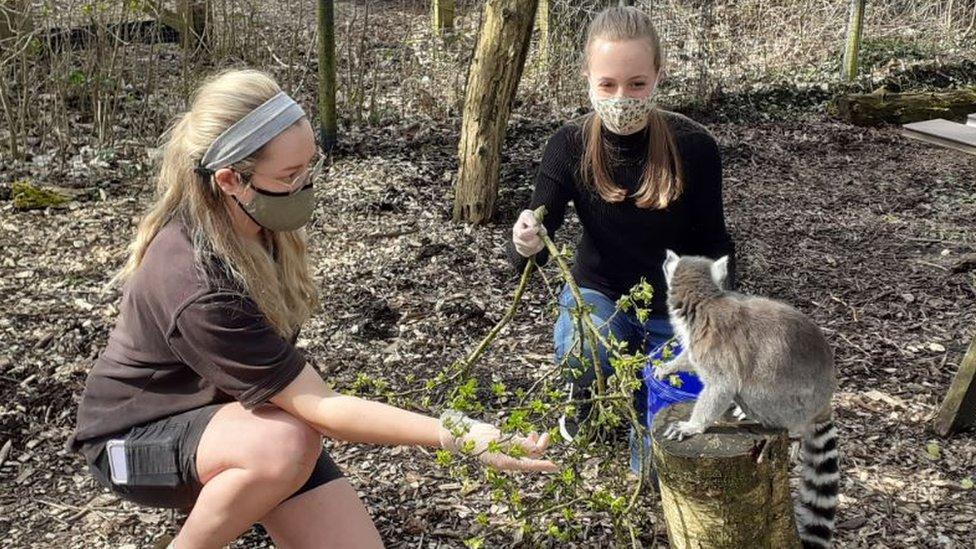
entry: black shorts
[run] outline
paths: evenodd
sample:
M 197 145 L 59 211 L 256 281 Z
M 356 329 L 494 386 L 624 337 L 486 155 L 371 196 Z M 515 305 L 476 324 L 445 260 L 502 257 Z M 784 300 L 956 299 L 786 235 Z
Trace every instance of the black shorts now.
M 196 468 L 197 449 L 204 430 L 213 416 L 224 404 L 216 404 L 195 409 L 132 428 L 126 434 L 106 437 L 81 444 L 81 452 L 87 457 L 90 470 L 99 483 L 126 500 L 146 506 L 189 510 L 195 502 L 202 488 Z M 300 494 L 343 476 L 324 448 L 307 482 L 290 497 Z M 129 481 L 124 485 L 115 485 L 111 479 L 106 441 L 124 438 Z

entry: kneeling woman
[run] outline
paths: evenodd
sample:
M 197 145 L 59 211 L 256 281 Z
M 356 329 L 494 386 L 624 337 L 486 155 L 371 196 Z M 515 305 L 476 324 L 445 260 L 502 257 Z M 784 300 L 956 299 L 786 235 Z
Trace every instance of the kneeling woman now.
M 158 182 L 158 198 L 138 228 L 129 259 L 118 278 L 126 280 L 118 322 L 87 380 L 72 446 L 86 456 L 95 479 L 125 499 L 149 506 L 192 509 L 173 545 L 182 548 L 223 547 L 259 521 L 280 547 L 382 546 L 379 536 L 363 504 L 322 447 L 322 435 L 348 441 L 454 449 L 472 442 L 482 461 L 501 468 L 540 471 L 554 470 L 553 463 L 537 459 L 548 446 L 546 435 L 516 439 L 529 456 L 519 459 L 486 451 L 489 442 L 501 438 L 497 428 L 456 415 L 453 423 L 333 392 L 293 344 L 317 302 L 306 254 L 305 226 L 315 205 L 312 182 L 320 166 L 311 126 L 300 106 L 282 92 L 272 79 L 257 71 L 233 71 L 209 80 L 197 93 L 191 108 L 169 132 Z M 467 424 L 468 429 L 448 429 L 455 421 Z
M 671 338 L 674 332 L 667 315 L 666 288 L 662 267 L 667 248 L 684 255 L 701 255 L 717 258 L 734 254 L 734 246 L 726 228 L 723 209 L 721 159 L 716 141 L 704 127 L 682 115 L 657 108 L 652 95 L 664 71 L 664 54 L 657 32 L 649 16 L 635 7 L 610 7 L 596 15 L 590 25 L 586 41 L 584 73 L 593 112 L 563 126 L 550 139 L 543 154 L 531 202 L 514 225 L 509 257 L 519 269 L 532 255 L 541 263 L 548 259 L 539 233 L 554 235 L 563 223 L 568 204 L 572 202 L 583 230 L 572 273 L 597 325 L 628 345 L 629 352 L 648 352 Z M 572 294 L 565 287 L 559 298 L 560 313 L 554 327 L 555 359 L 568 364 L 567 378 L 571 399 L 582 402 L 575 417 L 560 418 L 562 436 L 572 439 L 590 412 L 589 398 L 596 371 L 583 365 L 572 352 L 579 339 L 569 309 L 575 304 Z M 617 311 L 615 302 L 643 279 L 649 281 L 654 291 L 649 319 L 640 318 L 632 311 Z M 613 373 L 605 348 L 600 347 L 598 356 L 605 376 Z M 646 408 L 646 386 L 636 394 L 636 408 L 642 417 Z M 531 210 L 544 205 L 549 212 L 540 226 Z M 734 261 L 730 263 L 729 284 L 734 286 Z M 632 467 L 637 468 L 637 453 L 632 451 Z

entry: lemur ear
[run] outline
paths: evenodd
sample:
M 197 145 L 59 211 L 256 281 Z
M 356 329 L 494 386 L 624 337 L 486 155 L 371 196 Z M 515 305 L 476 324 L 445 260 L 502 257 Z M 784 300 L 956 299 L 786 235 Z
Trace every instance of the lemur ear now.
M 723 287 L 728 273 L 728 256 L 726 255 L 713 262 L 711 266 L 711 276 L 714 282 L 721 288 Z
M 670 282 L 670 280 L 675 270 L 680 257 L 676 253 L 669 249 L 666 249 L 666 257 L 663 265 L 666 281 Z

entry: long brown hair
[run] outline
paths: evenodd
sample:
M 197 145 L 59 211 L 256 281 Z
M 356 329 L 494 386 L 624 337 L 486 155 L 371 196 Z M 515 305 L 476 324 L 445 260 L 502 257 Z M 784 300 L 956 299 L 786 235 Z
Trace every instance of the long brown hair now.
M 684 176 L 681 159 L 674 137 L 662 112 L 655 106 L 648 116 L 647 130 L 649 139 L 646 165 L 640 186 L 634 194 L 636 205 L 642 208 L 665 208 L 682 193 L 684 185 Z M 648 15 L 633 6 L 609 7 L 596 15 L 589 25 L 586 43 L 585 62 L 588 69 L 591 45 L 597 39 L 612 41 L 647 40 L 655 71 L 659 73 L 663 65 L 664 54 L 657 31 Z M 602 121 L 595 111 L 584 120 L 583 141 L 584 148 L 581 164 L 581 174 L 584 182 L 594 188 L 603 199 L 609 202 L 622 202 L 627 196 L 626 190 L 613 182 L 608 169 L 610 158 L 602 136 Z
M 274 253 L 274 257 L 261 245 L 238 237 L 221 191 L 212 177 L 203 177 L 194 171 L 210 144 L 227 128 L 280 91 L 276 82 L 264 72 L 249 70 L 231 70 L 211 77 L 197 90 L 189 111 L 179 116 L 175 123 L 164 135 L 162 162 L 156 184 L 156 200 L 139 224 L 127 262 L 110 283 L 128 280 L 140 265 L 150 244 L 163 226 L 176 216 L 181 219 L 193 244 L 197 261 L 207 274 L 211 265 L 218 265 L 226 276 L 251 298 L 273 327 L 285 337 L 290 337 L 309 318 L 317 303 L 317 294 L 309 272 L 305 229 L 287 232 L 266 232 Z M 260 156 L 260 150 L 235 166 L 243 170 Z

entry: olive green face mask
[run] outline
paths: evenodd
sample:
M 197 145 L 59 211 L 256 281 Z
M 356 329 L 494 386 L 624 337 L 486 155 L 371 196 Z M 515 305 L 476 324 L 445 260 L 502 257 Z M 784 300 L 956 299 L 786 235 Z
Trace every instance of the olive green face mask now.
M 235 197 L 234 199 L 241 208 L 255 223 L 268 230 L 276 232 L 297 230 L 307 224 L 311 218 L 315 204 L 314 185 L 310 182 L 295 192 L 271 192 L 251 186 L 255 193 L 252 199 L 248 204 L 244 204 Z

